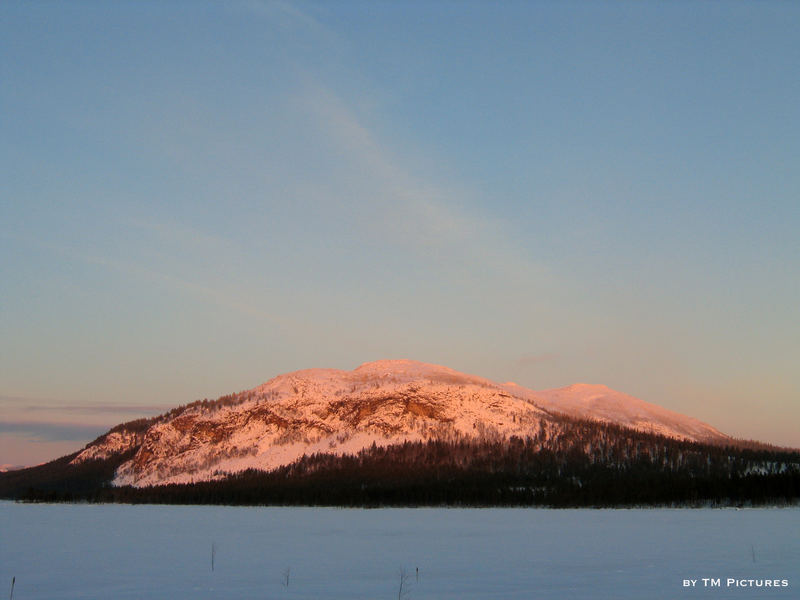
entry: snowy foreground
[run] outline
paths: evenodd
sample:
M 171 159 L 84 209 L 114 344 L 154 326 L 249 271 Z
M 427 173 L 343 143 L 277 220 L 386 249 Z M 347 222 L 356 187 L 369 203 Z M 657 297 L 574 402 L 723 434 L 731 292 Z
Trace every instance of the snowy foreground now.
M 13 599 L 74 598 L 365 599 L 398 598 L 401 566 L 408 576 L 403 597 L 412 599 L 659 598 L 800 598 L 800 509 L 697 510 L 402 509 L 250 508 L 104 505 L 28 505 L 0 502 L 0 596 L 9 597 L 12 577 L 17 578 Z M 777 588 L 728 586 L 728 580 L 788 580 L 788 587 Z M 684 580 L 696 580 L 695 587 L 684 587 Z M 214 572 L 211 568 L 212 543 L 215 549 Z M 710 587 L 718 577 L 721 587 Z

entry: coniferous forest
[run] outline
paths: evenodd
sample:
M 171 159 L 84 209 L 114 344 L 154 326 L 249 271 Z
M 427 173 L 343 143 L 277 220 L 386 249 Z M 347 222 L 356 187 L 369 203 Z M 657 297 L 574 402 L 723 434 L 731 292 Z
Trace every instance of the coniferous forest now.
M 264 505 L 313 505 L 359 507 L 402 506 L 536 506 L 559 507 L 691 506 L 744 506 L 797 504 L 800 500 L 800 452 L 756 444 L 725 447 L 682 441 L 596 422 L 566 419 L 554 435 L 504 439 L 458 439 L 411 442 L 384 447 L 374 445 L 354 455 L 315 454 L 269 472 L 250 470 L 211 481 L 144 487 L 114 487 L 110 483 L 117 466 L 132 456 L 133 451 L 108 459 L 69 465 L 74 454 L 38 467 L 0 474 L 0 497 L 25 501 Z

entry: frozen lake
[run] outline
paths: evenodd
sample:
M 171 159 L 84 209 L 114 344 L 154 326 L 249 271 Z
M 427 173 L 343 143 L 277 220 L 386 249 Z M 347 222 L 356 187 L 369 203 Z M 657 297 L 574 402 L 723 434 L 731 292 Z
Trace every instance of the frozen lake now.
M 689 510 L 410 509 L 251 508 L 105 505 L 28 505 L 0 502 L 0 597 L 9 597 L 12 577 L 16 578 L 14 599 L 142 598 L 231 599 L 397 599 L 401 566 L 408 572 L 406 599 L 661 598 L 800 598 L 800 509 Z M 788 580 L 788 587 L 727 587 L 727 579 Z M 719 578 L 721 587 L 705 587 L 702 578 Z M 215 566 L 211 572 L 211 546 L 215 546 Z M 684 587 L 684 580 L 696 580 L 696 587 Z

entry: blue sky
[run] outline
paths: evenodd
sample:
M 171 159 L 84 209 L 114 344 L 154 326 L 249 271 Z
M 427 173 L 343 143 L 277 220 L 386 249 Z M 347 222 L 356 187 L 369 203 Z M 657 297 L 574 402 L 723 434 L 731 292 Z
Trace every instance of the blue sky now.
M 349 369 L 379 358 L 412 358 L 538 389 L 583 382 L 600 383 L 702 419 L 733 435 L 799 446 L 800 240 L 800 78 L 800 7 L 791 3 L 516 3 L 396 2 L 4 3 L 0 7 L 0 343 L 0 463 L 29 464 L 76 448 L 76 437 L 155 410 L 252 387 L 280 373 L 313 366 Z

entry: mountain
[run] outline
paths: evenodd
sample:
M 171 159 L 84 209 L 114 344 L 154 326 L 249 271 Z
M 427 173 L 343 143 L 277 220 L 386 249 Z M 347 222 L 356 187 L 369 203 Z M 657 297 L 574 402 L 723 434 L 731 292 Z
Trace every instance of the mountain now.
M 281 375 L 251 390 L 178 407 L 160 416 L 120 424 L 78 452 L 40 466 L 0 474 L 0 497 L 36 501 L 72 501 L 367 506 L 450 505 L 488 506 L 523 505 L 576 506 L 797 504 L 800 500 L 800 452 L 736 440 L 699 421 L 599 385 L 578 384 L 551 390 L 533 391 L 511 383 L 497 383 L 440 366 L 405 360 L 369 362 L 351 371 L 312 369 Z
M 196 402 L 149 421 L 119 426 L 89 445 L 72 460 L 73 464 L 133 452 L 133 456 L 119 466 L 113 484 L 140 486 L 208 480 L 249 469 L 270 470 L 314 453 L 351 454 L 372 446 L 389 446 L 409 441 L 472 439 L 485 440 L 532 437 L 543 431 L 555 431 L 555 418 L 560 415 L 595 420 L 685 440 L 723 444 L 733 441 L 709 425 L 599 385 L 578 384 L 553 390 L 532 391 L 512 383 L 500 384 L 445 367 L 408 360 L 386 360 L 367 363 L 351 371 L 312 369 L 281 375 L 256 388 L 213 401 Z
M 26 467 L 19 465 L 7 464 L 3 464 L 1 465 L 0 466 L 0 473 L 3 473 L 21 469 L 25 468 Z

